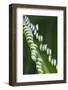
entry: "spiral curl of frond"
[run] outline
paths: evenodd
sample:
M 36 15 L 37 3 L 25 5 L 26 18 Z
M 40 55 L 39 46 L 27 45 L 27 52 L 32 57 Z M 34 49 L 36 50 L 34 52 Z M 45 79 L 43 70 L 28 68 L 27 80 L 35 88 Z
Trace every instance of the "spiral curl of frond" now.
M 31 52 L 31 56 L 32 60 L 36 63 L 36 66 L 38 73 L 43 74 L 44 72 L 49 73 L 49 71 L 45 65 L 40 53 L 39 54 L 38 47 L 40 51 L 45 52 L 46 52 L 46 53 L 48 56 L 48 61 L 51 65 L 56 67 L 57 63 L 55 58 L 54 60 L 52 57 L 52 50 L 49 48 L 48 48 L 47 44 L 42 44 L 43 40 L 43 36 L 41 34 L 40 36 L 38 32 L 39 28 L 39 25 L 38 24 L 34 25 L 32 24 L 27 16 L 24 16 L 23 28 L 25 37 L 26 37 L 26 40 L 29 46 Z M 34 42 L 34 35 L 35 37 L 38 41 L 40 43 L 39 46 Z M 46 69 L 43 70 L 44 66 Z

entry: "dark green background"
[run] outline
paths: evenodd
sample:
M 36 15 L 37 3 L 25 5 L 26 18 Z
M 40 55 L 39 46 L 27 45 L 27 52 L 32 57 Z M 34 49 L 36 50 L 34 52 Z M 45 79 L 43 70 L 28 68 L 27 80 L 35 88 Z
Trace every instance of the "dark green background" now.
M 52 49 L 52 57 L 57 59 L 57 17 L 53 16 L 35 16 L 29 15 L 31 16 L 27 15 L 25 16 L 28 16 L 29 20 L 30 18 L 31 23 L 35 25 L 38 24 L 39 26 L 39 34 L 43 35 L 44 41 L 43 42 L 44 44 L 47 43 L 48 47 Z M 27 43 L 24 34 L 23 36 L 23 74 L 36 74 L 37 73 L 35 63 L 32 61 L 30 53 L 30 50 Z

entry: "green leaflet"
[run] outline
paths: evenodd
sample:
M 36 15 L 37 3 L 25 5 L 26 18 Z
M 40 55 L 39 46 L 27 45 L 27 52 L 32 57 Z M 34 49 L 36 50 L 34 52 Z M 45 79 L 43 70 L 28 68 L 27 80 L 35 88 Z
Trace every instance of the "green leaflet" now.
M 43 44 L 43 36 L 39 34 L 38 30 L 39 32 L 39 25 L 38 24 L 34 25 L 32 24 L 27 16 L 24 16 L 24 23 L 23 27 L 24 35 L 26 39 L 26 41 L 28 45 L 29 46 L 31 59 L 33 60 L 34 63 L 35 61 L 37 73 L 41 74 L 50 73 L 57 73 L 57 68 L 56 70 L 57 64 L 56 59 L 53 59 L 52 56 L 52 52 L 50 48 L 48 48 L 47 43 Z

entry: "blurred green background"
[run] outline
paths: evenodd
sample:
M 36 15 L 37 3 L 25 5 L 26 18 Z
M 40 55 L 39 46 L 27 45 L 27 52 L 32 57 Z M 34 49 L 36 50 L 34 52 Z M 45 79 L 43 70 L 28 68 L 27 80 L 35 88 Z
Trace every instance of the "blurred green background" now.
M 30 18 L 31 23 L 35 25 L 38 24 L 39 26 L 39 34 L 42 35 L 43 35 L 43 40 L 44 38 L 43 43 L 43 44 L 47 43 L 49 49 L 50 47 L 52 51 L 52 57 L 56 59 L 57 61 L 57 17 L 55 16 L 36 16 L 32 15 L 34 16 L 30 15 L 25 15 L 28 16 L 29 20 Z M 31 55 L 30 50 L 27 43 L 24 34 L 23 37 L 23 74 L 36 74 L 37 73 L 36 66 L 32 59 L 31 60 Z

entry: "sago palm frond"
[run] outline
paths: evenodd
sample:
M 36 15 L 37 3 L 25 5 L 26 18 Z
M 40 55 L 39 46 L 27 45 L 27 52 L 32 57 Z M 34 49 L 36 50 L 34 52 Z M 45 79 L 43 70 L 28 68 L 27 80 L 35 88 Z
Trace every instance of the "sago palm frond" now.
M 23 25 L 23 29 L 24 35 L 26 39 L 28 45 L 30 49 L 31 55 L 32 60 L 34 61 L 36 65 L 37 73 L 41 74 L 50 73 L 56 73 L 57 71 L 57 64 L 56 59 L 52 58 L 52 50 L 48 47 L 47 43 L 43 44 L 43 35 L 41 35 L 38 33 L 39 29 L 39 25 L 38 24 L 34 25 L 31 23 L 30 19 L 26 16 L 24 16 Z

